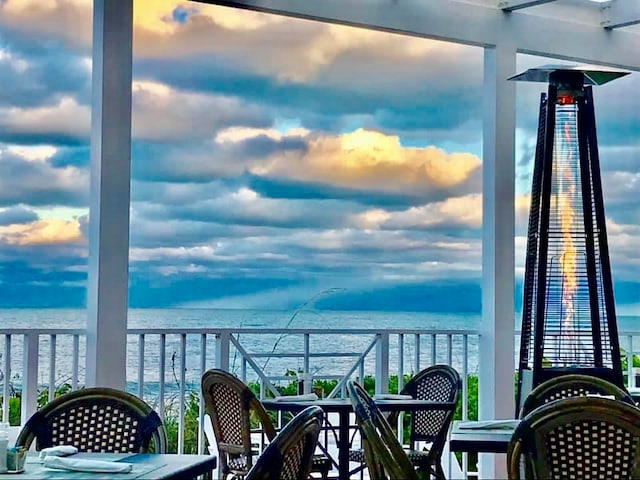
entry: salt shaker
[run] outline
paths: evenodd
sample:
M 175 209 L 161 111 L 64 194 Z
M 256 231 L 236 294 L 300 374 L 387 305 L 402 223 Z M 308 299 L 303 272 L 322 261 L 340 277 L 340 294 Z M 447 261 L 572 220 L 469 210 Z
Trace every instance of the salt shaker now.
M 0 422 L 0 473 L 7 473 L 7 454 L 8 442 L 9 424 L 6 422 Z

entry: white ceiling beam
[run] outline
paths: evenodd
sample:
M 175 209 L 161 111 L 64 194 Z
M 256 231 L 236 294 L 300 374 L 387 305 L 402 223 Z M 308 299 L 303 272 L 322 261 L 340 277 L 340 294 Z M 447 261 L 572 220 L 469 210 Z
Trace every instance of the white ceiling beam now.
M 531 7 L 539 5 L 556 1 L 557 0 L 501 0 L 499 3 L 499 7 L 505 12 L 509 12 L 517 10 Z
M 506 16 L 498 7 L 473 4 L 455 0 L 404 1 L 384 0 L 198 0 L 208 3 L 331 23 L 355 26 L 471 45 L 490 47 L 505 44 L 514 44 L 518 52 L 640 71 L 640 35 L 631 32 L 618 30 L 612 32 L 597 25 L 588 25 L 557 18 L 544 18 L 523 12 L 515 12 Z
M 603 18 L 601 25 L 607 29 L 612 29 L 624 27 L 640 23 L 640 1 L 636 0 L 614 0 L 602 8 Z

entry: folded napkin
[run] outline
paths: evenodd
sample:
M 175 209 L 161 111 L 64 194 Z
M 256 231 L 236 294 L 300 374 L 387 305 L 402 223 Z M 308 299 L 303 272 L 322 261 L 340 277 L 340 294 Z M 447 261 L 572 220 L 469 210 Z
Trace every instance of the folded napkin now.
M 132 464 L 128 463 L 106 461 L 75 458 L 66 458 L 46 456 L 43 463 L 45 467 L 56 469 L 86 472 L 107 473 L 129 473 L 132 469 Z
M 277 402 L 279 401 L 284 402 L 296 402 L 313 401 L 318 400 L 318 396 L 314 393 L 298 395 L 283 396 L 275 397 L 273 400 Z
M 411 400 L 414 398 L 410 395 L 404 394 L 375 394 L 372 398 L 375 400 Z
M 40 451 L 39 458 L 41 460 L 48 456 L 57 457 L 61 457 L 71 455 L 78 453 L 78 449 L 76 447 L 69 445 L 60 445 L 58 446 L 45 448 Z

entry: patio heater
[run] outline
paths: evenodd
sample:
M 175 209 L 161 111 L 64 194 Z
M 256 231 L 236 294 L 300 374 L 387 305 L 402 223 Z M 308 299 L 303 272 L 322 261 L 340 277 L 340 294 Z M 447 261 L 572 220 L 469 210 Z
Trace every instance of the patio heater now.
M 541 94 L 526 253 L 520 352 L 518 374 L 517 413 L 531 389 L 548 379 L 571 373 L 581 373 L 601 377 L 623 388 L 622 370 L 607 241 L 592 91 L 592 85 L 601 85 L 628 73 L 578 69 L 564 66 L 547 66 L 528 70 L 509 79 L 520 81 L 548 82 L 548 92 Z

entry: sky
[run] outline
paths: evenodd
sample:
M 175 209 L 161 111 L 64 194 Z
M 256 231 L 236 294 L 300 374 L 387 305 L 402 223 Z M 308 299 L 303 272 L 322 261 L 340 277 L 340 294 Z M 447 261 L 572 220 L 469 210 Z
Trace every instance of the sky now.
M 135 0 L 130 266 L 129 306 L 289 309 L 307 304 L 326 309 L 391 310 L 473 313 L 480 311 L 482 160 L 482 48 L 298 20 L 178 0 Z M 91 0 L 1 0 L 0 13 L 0 307 L 84 307 L 86 303 L 91 77 Z M 596 89 L 595 99 L 608 231 L 618 312 L 632 313 L 640 311 L 640 205 L 637 200 L 640 177 L 640 74 L 633 74 Z M 544 84 L 517 85 L 516 188 L 516 298 L 521 290 L 528 205 L 539 98 Z M 518 70 L 554 61 L 519 55 Z

